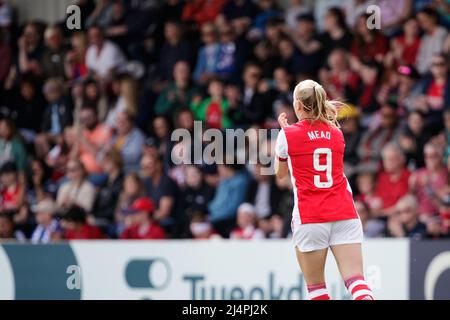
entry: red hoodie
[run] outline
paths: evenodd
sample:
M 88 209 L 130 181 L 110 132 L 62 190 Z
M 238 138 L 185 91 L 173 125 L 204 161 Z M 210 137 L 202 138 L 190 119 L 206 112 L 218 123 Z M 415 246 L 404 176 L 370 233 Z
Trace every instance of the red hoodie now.
M 122 239 L 135 239 L 139 240 L 148 239 L 166 239 L 165 231 L 157 223 L 153 222 L 147 224 L 141 225 L 137 225 L 126 228 L 122 233 L 120 237 Z
M 65 239 L 70 240 L 77 240 L 82 239 L 80 240 L 89 239 L 104 239 L 105 235 L 100 231 L 100 229 L 95 226 L 85 224 L 85 225 L 81 226 L 78 230 L 66 230 L 64 236 Z

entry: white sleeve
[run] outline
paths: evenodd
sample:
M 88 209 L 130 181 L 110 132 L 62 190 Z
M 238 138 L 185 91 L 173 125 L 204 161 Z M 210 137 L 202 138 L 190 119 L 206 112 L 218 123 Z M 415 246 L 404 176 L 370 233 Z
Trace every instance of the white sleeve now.
M 281 162 L 282 161 L 286 161 L 288 157 L 288 146 L 284 130 L 282 129 L 278 134 L 275 146 L 275 154 Z

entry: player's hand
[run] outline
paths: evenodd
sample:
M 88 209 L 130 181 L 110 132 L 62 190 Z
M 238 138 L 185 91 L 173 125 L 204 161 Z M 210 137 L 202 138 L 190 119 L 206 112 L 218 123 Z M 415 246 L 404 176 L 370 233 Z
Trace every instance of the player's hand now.
M 278 122 L 280 126 L 282 129 L 287 126 L 289 125 L 287 120 L 287 116 L 284 112 L 280 114 L 278 118 Z

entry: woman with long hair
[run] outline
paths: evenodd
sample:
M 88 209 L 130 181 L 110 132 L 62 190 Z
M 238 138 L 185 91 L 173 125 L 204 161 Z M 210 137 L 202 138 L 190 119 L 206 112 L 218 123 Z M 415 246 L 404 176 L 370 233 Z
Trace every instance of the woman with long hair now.
M 341 102 L 327 100 L 326 92 L 320 84 L 311 80 L 304 80 L 296 86 L 293 95 L 293 107 L 299 121 L 289 126 L 285 112 L 277 118 L 282 129 L 278 135 L 275 150 L 276 155 L 275 170 L 278 178 L 283 178 L 290 172 L 295 200 L 291 225 L 298 261 L 306 282 L 310 300 L 330 300 L 326 287 L 324 269 L 329 247 L 337 262 L 338 267 L 346 286 L 355 300 L 373 300 L 373 294 L 364 279 L 361 243 L 363 239 L 362 225 L 354 205 L 351 188 L 343 171 L 344 138 L 337 121 L 337 108 L 342 106 Z

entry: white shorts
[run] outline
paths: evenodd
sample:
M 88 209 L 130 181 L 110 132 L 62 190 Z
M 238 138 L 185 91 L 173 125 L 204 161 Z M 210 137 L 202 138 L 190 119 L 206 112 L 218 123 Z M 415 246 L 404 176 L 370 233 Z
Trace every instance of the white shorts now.
M 351 219 L 333 222 L 325 223 L 300 224 L 293 221 L 292 223 L 293 241 L 295 246 L 302 252 L 309 252 L 324 249 L 332 246 L 341 244 L 362 243 L 363 239 L 363 234 L 362 225 L 360 219 L 356 218 L 357 219 Z

